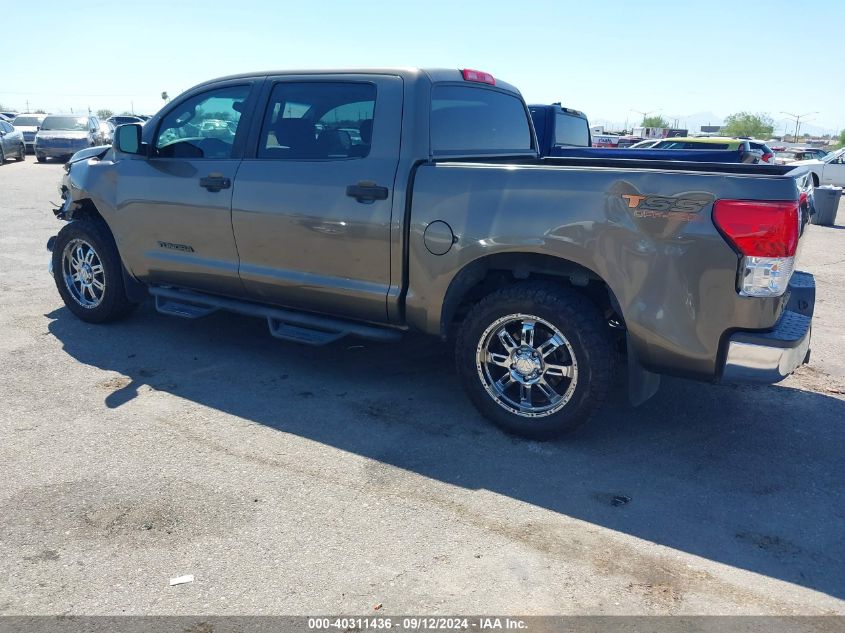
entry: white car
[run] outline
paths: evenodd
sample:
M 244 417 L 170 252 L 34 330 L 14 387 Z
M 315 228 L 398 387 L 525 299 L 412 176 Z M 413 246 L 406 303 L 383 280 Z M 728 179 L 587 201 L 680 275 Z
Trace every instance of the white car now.
M 795 167 L 803 166 L 809 169 L 813 174 L 814 186 L 827 185 L 833 185 L 841 187 L 845 187 L 845 148 L 835 151 L 820 159 L 814 159 L 798 161 L 790 163 L 790 166 Z
M 22 132 L 25 142 L 26 150 L 30 152 L 34 152 L 34 148 L 35 136 L 41 125 L 44 119 L 48 115 L 36 113 L 24 113 L 18 115 L 14 120 L 12 124 L 16 129 Z

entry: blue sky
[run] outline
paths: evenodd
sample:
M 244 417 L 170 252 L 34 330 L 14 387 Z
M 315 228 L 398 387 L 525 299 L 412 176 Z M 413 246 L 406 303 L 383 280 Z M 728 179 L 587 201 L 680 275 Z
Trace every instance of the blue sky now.
M 133 2 L 41 0 L 31 5 L 18 1 L 4 11 L 6 26 L 16 21 L 18 29 L 4 28 L 4 60 L 0 74 L 0 104 L 18 109 L 41 107 L 51 111 L 107 108 L 152 113 L 163 105 L 159 94 L 166 89 L 172 96 L 203 80 L 231 73 L 267 69 L 369 66 L 430 66 L 478 68 L 517 85 L 530 102 L 560 102 L 585 111 L 594 123 L 633 121 L 642 117 L 632 110 L 657 111 L 671 119 L 709 111 L 720 117 L 741 110 L 770 113 L 777 121 L 786 118 L 781 112 L 819 112 L 808 117 L 806 124 L 829 131 L 845 128 L 845 54 L 842 50 L 845 0 L 743 2 L 714 0 L 567 1 L 383 0 L 248 0 L 220 2 L 215 0 L 137 0 Z

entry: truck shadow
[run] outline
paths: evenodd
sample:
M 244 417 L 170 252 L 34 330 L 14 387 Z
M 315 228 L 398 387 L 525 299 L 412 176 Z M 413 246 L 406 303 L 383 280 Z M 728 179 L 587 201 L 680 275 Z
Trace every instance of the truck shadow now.
M 149 305 L 127 321 L 109 326 L 84 325 L 62 307 L 49 314 L 49 331 L 62 343 L 66 352 L 80 362 L 127 376 L 105 399 L 105 407 L 118 407 L 135 397 L 144 385 L 246 419 L 459 487 L 488 490 L 565 515 L 715 561 L 845 598 L 845 520 L 843 462 L 845 451 L 845 401 L 787 387 L 728 387 L 667 379 L 656 397 L 638 409 L 628 407 L 620 393 L 585 429 L 562 441 L 540 444 L 509 437 L 494 429 L 475 412 L 458 385 L 449 347 L 413 336 L 398 344 L 382 345 L 350 339 L 319 349 L 270 340 L 262 321 L 220 313 L 195 322 L 157 316 Z

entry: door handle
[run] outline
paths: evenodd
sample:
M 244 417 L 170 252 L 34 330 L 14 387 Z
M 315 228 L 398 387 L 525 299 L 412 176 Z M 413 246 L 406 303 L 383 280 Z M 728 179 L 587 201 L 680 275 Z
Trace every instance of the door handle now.
M 381 187 L 372 182 L 366 181 L 362 181 L 354 185 L 347 186 L 346 191 L 347 196 L 355 198 L 358 202 L 367 203 L 377 200 L 383 200 L 387 199 L 389 192 L 386 187 Z
M 231 179 L 218 175 L 213 174 L 200 179 L 199 183 L 201 187 L 205 188 L 211 192 L 217 192 L 223 189 L 228 189 L 231 185 Z

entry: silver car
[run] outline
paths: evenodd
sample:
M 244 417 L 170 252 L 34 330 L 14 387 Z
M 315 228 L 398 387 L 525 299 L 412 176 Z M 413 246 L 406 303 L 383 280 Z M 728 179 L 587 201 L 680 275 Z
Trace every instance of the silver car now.
M 6 121 L 0 121 L 0 166 L 9 158 L 14 157 L 19 161 L 25 160 L 26 150 L 23 134 Z
M 92 116 L 73 114 L 50 115 L 45 118 L 35 137 L 35 154 L 38 162 L 45 162 L 48 157 L 66 159 L 81 149 L 96 146 L 102 143 L 100 136 L 100 126 L 97 118 Z

